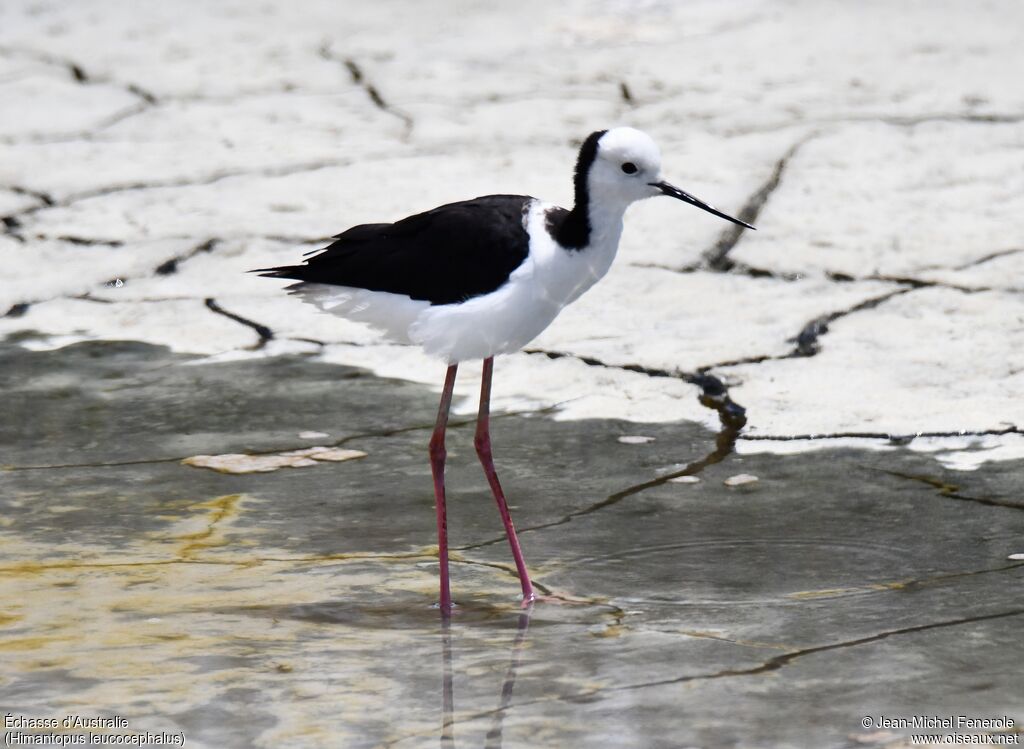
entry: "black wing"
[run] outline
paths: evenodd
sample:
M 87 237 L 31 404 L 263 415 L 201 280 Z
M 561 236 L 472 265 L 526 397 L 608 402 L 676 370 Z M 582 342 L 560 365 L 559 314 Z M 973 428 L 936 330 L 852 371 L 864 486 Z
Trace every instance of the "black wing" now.
M 513 195 L 492 195 L 446 205 L 405 218 L 392 224 L 367 224 L 354 227 L 336 236 L 336 241 L 300 265 L 260 269 L 260 275 L 397 293 L 437 305 L 455 303 L 499 289 L 528 255 L 529 238 L 524 225 L 526 211 L 533 198 Z

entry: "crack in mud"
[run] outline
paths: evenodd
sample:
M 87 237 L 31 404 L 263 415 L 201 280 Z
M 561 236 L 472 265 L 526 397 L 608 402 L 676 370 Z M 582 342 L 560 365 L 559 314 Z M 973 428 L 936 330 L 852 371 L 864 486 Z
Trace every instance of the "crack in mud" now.
M 7 310 L 3 316 L 5 318 L 18 318 L 24 316 L 31 306 L 31 303 L 27 302 L 20 302 L 14 304 Z
M 813 274 L 796 271 L 775 270 L 751 265 L 745 262 L 728 259 L 728 268 L 711 269 L 700 263 L 679 267 L 675 267 L 658 263 L 629 263 L 632 267 L 658 269 L 683 274 L 689 274 L 707 271 L 740 275 L 756 279 L 765 278 L 793 283 L 813 279 L 819 274 L 829 281 L 837 283 L 880 282 L 904 285 L 917 289 L 922 288 L 944 288 L 970 294 L 1002 290 L 991 286 L 969 286 L 933 279 L 922 279 L 911 276 L 876 274 L 864 276 L 855 276 L 845 272 L 823 269 Z M 987 260 L 1012 254 L 1016 251 L 993 253 Z M 979 263 L 979 261 L 973 261 L 963 266 L 952 268 L 952 270 L 961 270 Z M 944 270 L 940 267 L 928 270 Z
M 1024 113 L 999 113 L 977 114 L 961 112 L 934 112 L 915 115 L 897 116 L 878 114 L 855 114 L 809 119 L 805 118 L 788 120 L 747 127 L 727 127 L 726 131 L 729 135 L 736 136 L 773 132 L 799 127 L 870 123 L 880 123 L 897 127 L 913 127 L 934 122 L 948 122 L 985 125 L 990 124 L 1013 124 L 1024 122 Z
M 82 64 L 72 59 L 28 48 L 6 46 L 0 46 L 0 54 L 9 57 L 19 57 L 31 59 L 44 64 L 65 69 L 71 78 L 77 83 L 82 85 L 103 84 L 111 85 L 122 89 L 151 105 L 158 102 L 157 96 L 138 84 L 131 82 L 123 82 L 109 76 L 89 74 Z
M 274 333 L 270 328 L 240 315 L 227 311 L 222 307 L 212 298 L 206 298 L 204 301 L 205 306 L 212 311 L 250 328 L 256 332 L 258 336 L 258 341 L 250 350 L 261 350 L 268 342 L 274 338 Z
M 927 431 L 900 434 L 890 432 L 848 431 L 824 433 L 807 433 L 795 435 L 768 435 L 746 434 L 742 436 L 742 440 L 753 441 L 809 441 L 831 439 L 847 439 L 852 438 L 889 440 L 897 444 L 907 444 L 917 438 L 967 437 L 976 436 L 999 436 L 1011 434 L 1024 434 L 1024 430 L 1016 426 L 1010 426 L 979 430 Z
M 875 308 L 894 297 L 914 291 L 919 287 L 905 286 L 903 287 L 862 301 L 848 308 L 831 312 L 817 317 L 805 324 L 793 338 L 787 340 L 795 345 L 792 350 L 784 354 L 771 354 L 757 355 L 730 360 L 702 367 L 699 371 L 704 372 L 749 364 L 758 364 L 769 361 L 779 361 L 798 358 L 808 358 L 817 355 L 821 349 L 819 338 L 829 332 L 829 324 L 854 313 Z
M 796 345 L 791 353 L 782 358 L 811 357 L 820 352 L 819 338 L 829 331 L 829 324 L 837 320 L 857 312 L 875 308 L 892 298 L 912 291 L 915 287 L 906 287 L 889 292 L 882 295 L 865 300 L 847 309 L 833 312 L 822 315 L 805 324 L 794 338 L 789 340 Z
M 525 354 L 542 355 L 552 360 L 571 358 L 590 366 L 634 372 L 652 377 L 678 379 L 694 385 L 701 389 L 700 403 L 706 407 L 717 411 L 724 424 L 726 420 L 745 420 L 745 409 L 730 399 L 726 386 L 720 379 L 706 372 L 712 367 L 702 367 L 696 372 L 675 371 L 634 364 L 610 364 L 593 357 L 582 356 L 567 352 L 528 348 L 522 350 Z
M 41 134 L 36 133 L 23 136 L 4 136 L 0 141 L 7 143 L 27 142 L 32 143 L 56 143 L 90 139 L 98 132 L 131 117 L 138 115 L 159 104 L 158 96 L 137 83 L 121 81 L 111 76 L 90 74 L 82 64 L 72 59 L 32 49 L 0 46 L 0 54 L 9 57 L 21 57 L 35 60 L 44 64 L 64 69 L 75 83 L 85 86 L 98 84 L 110 86 L 121 89 L 139 100 L 137 104 L 123 108 L 101 119 L 86 129 L 61 133 Z
M 180 462 L 191 456 L 186 454 L 174 456 L 130 460 L 53 464 L 19 465 L 0 465 L 0 471 L 23 471 L 84 468 L 100 468 Z M 362 439 L 384 438 L 415 431 L 429 431 L 435 428 L 435 422 L 426 423 L 346 435 L 332 442 L 324 443 L 327 447 L 341 447 L 351 442 Z M 298 450 L 311 447 L 307 442 L 300 445 L 296 444 L 245 451 L 245 455 L 258 456 Z M 509 411 L 491 415 L 491 421 L 529 414 L 540 415 L 551 413 L 558 405 L 536 409 Z M 453 429 L 476 424 L 476 416 L 462 419 L 451 419 L 448 423 L 448 427 Z
M 859 638 L 805 648 L 778 655 L 754 667 L 743 669 L 730 669 L 704 674 L 697 674 L 634 684 L 600 688 L 580 695 L 574 699 L 586 699 L 605 692 L 615 692 L 740 676 L 751 676 L 776 671 L 798 659 L 810 655 L 871 644 L 892 637 L 1017 616 L 1024 615 L 1024 608 L 1001 612 L 887 630 Z M 572 701 L 574 696 L 558 698 Z
M 1024 608 L 887 630 L 863 637 L 794 650 L 777 655 L 755 666 L 744 668 L 729 668 L 716 671 L 629 684 L 598 687 L 570 694 L 548 696 L 508 704 L 496 709 L 487 710 L 463 716 L 459 722 L 466 723 L 494 716 L 497 712 L 557 702 L 584 703 L 598 701 L 606 695 L 622 692 L 738 677 L 756 676 L 777 671 L 806 656 L 869 645 L 889 638 L 1001 619 L 1024 615 Z M 388 742 L 385 746 L 393 746 L 418 737 L 410 735 Z
M 768 178 L 754 194 L 749 197 L 738 213 L 737 219 L 753 225 L 774 191 L 778 188 L 787 166 L 802 146 L 815 137 L 818 133 L 810 133 L 791 145 L 778 161 Z M 742 226 L 730 224 L 722 233 L 714 245 L 702 254 L 701 267 L 717 271 L 727 271 L 733 265 L 728 256 L 737 244 L 746 229 Z
M 378 109 L 400 119 L 404 125 L 403 139 L 408 139 L 415 123 L 411 116 L 397 109 L 385 100 L 377 87 L 368 80 L 361 67 L 351 58 L 345 58 L 337 57 L 332 50 L 330 42 L 323 42 L 318 51 L 320 57 L 328 61 L 340 63 L 349 74 L 353 84 L 359 87 L 366 93 L 370 100 Z
M 350 166 L 353 162 L 352 158 L 338 158 L 292 164 L 285 164 L 265 166 L 253 169 L 226 169 L 201 176 L 109 185 L 73 193 L 57 200 L 50 196 L 39 205 L 29 207 L 4 217 L 4 223 L 11 219 L 20 225 L 22 218 L 50 208 L 66 208 L 81 201 L 127 192 L 207 186 L 221 181 L 238 177 L 280 177 L 332 168 Z M 34 194 L 26 190 L 25 194 Z
M 717 377 L 703 373 L 684 373 L 641 367 L 637 365 L 611 365 L 592 358 L 576 357 L 568 353 L 529 349 L 525 353 L 545 355 L 552 359 L 569 357 L 578 359 L 591 366 L 622 369 L 639 372 L 649 376 L 682 379 L 701 388 L 700 402 L 706 407 L 717 411 L 722 427 L 715 437 L 715 448 L 699 459 L 689 463 L 681 469 L 629 486 L 610 495 L 599 501 L 549 522 L 518 528 L 519 534 L 530 532 L 566 524 L 578 517 L 590 514 L 614 505 L 629 497 L 680 477 L 697 475 L 707 467 L 720 462 L 733 452 L 738 437 L 746 422 L 745 409 L 731 400 L 725 387 Z M 455 548 L 460 551 L 475 549 L 496 544 L 506 539 L 502 536 Z
M 154 269 L 154 274 L 160 276 L 164 276 L 173 274 L 177 272 L 180 264 L 202 253 L 208 253 L 213 250 L 220 240 L 215 238 L 210 238 L 184 253 L 165 261 Z
M 1024 252 L 1024 248 L 1012 248 L 989 253 L 981 257 L 958 266 L 954 266 L 953 270 L 964 270 L 981 265 L 996 259 Z
M 939 478 L 922 474 L 908 473 L 887 469 L 876 468 L 875 470 L 899 478 L 925 484 L 934 488 L 943 497 L 990 506 L 1019 510 L 1024 510 L 1024 504 L 995 498 L 970 496 L 960 493 L 959 485 L 948 482 Z

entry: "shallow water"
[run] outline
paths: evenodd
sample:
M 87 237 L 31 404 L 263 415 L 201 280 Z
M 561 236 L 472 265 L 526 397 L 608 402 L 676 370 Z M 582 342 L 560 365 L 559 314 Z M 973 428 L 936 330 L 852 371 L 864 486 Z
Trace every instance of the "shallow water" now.
M 542 414 L 504 415 L 493 422 L 496 460 L 542 600 L 524 611 L 497 513 L 473 454 L 471 430 L 456 418 L 449 440 L 449 512 L 455 613 L 446 625 L 435 608 L 437 567 L 426 443 L 437 396 L 419 387 L 297 357 L 205 364 L 146 344 L 85 343 L 47 352 L 0 348 L 4 409 L 0 482 L 0 704 L 4 712 L 33 717 L 122 716 L 131 730 L 181 733 L 190 747 L 391 746 L 616 747 L 861 745 L 863 715 L 1011 715 L 1023 722 L 1019 585 L 1024 517 L 1019 462 L 990 463 L 973 473 L 949 472 L 928 456 L 900 448 L 884 452 L 826 450 L 794 455 L 728 455 L 715 464 L 716 435 L 696 425 L 553 420 Z M 288 450 L 334 443 L 367 453 L 366 458 L 235 476 L 181 464 L 191 455 Z M 699 465 L 698 483 L 654 482 L 689 465 Z M 731 488 L 723 481 L 743 472 L 759 481 Z M 874 743 L 899 741 L 899 730 Z

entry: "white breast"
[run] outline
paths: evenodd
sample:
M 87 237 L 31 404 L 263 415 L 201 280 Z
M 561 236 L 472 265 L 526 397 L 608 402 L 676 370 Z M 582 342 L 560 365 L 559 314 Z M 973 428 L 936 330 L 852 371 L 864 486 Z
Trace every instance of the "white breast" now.
M 601 231 L 593 231 L 591 244 L 583 250 L 568 250 L 558 245 L 546 230 L 546 211 L 553 206 L 535 200 L 528 213 L 525 224 L 531 239 L 528 257 L 503 286 L 494 292 L 457 305 L 433 306 L 423 311 L 409 329 L 409 338 L 422 346 L 427 353 L 443 358 L 450 363 L 488 357 L 521 349 L 549 325 L 564 306 L 575 300 L 607 273 L 614 258 L 622 228 L 621 214 Z

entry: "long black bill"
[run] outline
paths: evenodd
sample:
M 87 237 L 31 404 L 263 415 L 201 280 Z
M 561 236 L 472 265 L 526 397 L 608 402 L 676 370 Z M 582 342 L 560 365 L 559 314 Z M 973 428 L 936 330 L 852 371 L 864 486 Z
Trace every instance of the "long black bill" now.
M 757 230 L 754 226 L 741 220 L 732 217 L 719 211 L 712 206 L 702 201 L 690 194 L 666 182 L 663 181 L 649 184 L 661 190 L 663 194 L 678 199 L 702 209 L 714 215 L 727 220 L 735 224 L 754 230 Z

